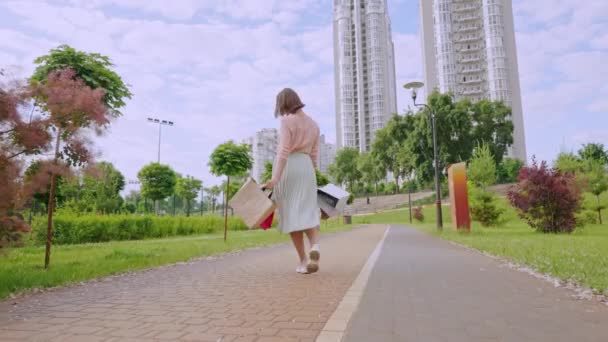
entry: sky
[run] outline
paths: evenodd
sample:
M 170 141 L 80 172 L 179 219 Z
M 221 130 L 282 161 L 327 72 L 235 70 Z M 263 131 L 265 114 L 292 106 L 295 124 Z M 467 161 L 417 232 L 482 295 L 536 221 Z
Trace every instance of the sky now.
M 209 155 L 218 144 L 230 140 L 240 141 L 262 128 L 279 126 L 273 115 L 275 94 L 286 86 L 297 89 L 306 105 L 306 111 L 316 119 L 330 143 L 335 141 L 332 12 L 332 0 L 0 0 L 0 66 L 9 68 L 22 77 L 30 76 L 34 68 L 33 60 L 61 44 L 68 44 L 80 50 L 108 55 L 115 64 L 115 69 L 131 87 L 134 97 L 123 110 L 124 115 L 113 123 L 105 135 L 94 140 L 99 160 L 111 161 L 130 180 L 136 180 L 138 169 L 157 159 L 158 127 L 147 122 L 148 116 L 174 121 L 174 127 L 162 127 L 161 163 L 169 164 L 182 175 L 191 175 L 203 180 L 206 187 L 222 181 L 211 175 L 207 164 Z M 608 143 L 608 0 L 513 0 L 528 157 L 551 161 L 559 151 L 577 151 L 584 142 Z M 388 0 L 396 58 L 398 106 L 401 113 L 411 105 L 408 93 L 400 86 L 412 80 L 423 80 L 423 70 L 419 32 L 419 0 Z

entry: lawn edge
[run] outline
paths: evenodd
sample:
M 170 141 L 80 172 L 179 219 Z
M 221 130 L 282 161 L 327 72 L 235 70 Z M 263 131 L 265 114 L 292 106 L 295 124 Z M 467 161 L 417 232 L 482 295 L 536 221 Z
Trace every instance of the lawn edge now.
M 608 306 L 608 289 L 604 290 L 607 293 L 604 293 L 600 290 L 584 286 L 572 280 L 564 279 L 545 273 L 539 271 L 531 265 L 518 262 L 507 256 L 502 256 L 493 254 L 480 249 L 445 238 L 440 234 L 430 232 L 419 226 L 411 225 L 411 227 L 426 234 L 440 239 L 448 243 L 471 251 L 494 260 L 509 268 L 518 272 L 528 274 L 528 275 L 551 284 L 556 288 L 561 288 L 566 289 L 574 293 L 573 298 L 580 300 L 595 301 Z

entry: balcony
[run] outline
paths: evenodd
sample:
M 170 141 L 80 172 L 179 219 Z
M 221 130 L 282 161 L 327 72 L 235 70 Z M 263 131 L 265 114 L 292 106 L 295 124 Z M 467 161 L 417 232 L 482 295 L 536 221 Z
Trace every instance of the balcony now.
M 476 31 L 480 29 L 480 27 L 476 25 L 459 25 L 455 30 L 455 32 L 462 33 L 474 31 Z
M 462 35 L 458 36 L 455 40 L 457 43 L 461 43 L 472 42 L 479 40 L 482 38 L 481 35 L 477 34 L 470 34 L 468 35 Z
M 461 47 L 454 49 L 458 52 L 462 53 L 477 52 L 481 50 L 481 46 L 479 45 L 469 45 L 465 47 Z
M 462 6 L 458 6 L 452 10 L 456 13 L 472 11 L 479 10 L 480 8 L 480 6 L 476 5 L 464 5 Z
M 467 89 L 461 90 L 459 89 L 461 93 L 463 96 L 480 95 L 484 94 L 484 90 L 480 88 L 479 89 L 475 88 L 469 88 L 471 89 Z
M 461 80 L 460 79 L 459 84 L 468 85 L 478 84 L 484 82 L 485 80 L 485 78 L 468 78 L 465 80 Z
M 456 19 L 457 22 L 466 22 L 473 21 L 481 19 L 479 15 L 463 15 L 465 16 L 461 16 Z
M 480 67 L 476 67 L 474 68 L 461 69 L 460 68 L 459 73 L 464 74 L 473 74 L 482 72 L 484 69 Z
M 478 55 L 474 55 L 472 56 L 468 56 L 464 57 L 459 60 L 460 63 L 475 63 L 481 61 L 481 57 Z

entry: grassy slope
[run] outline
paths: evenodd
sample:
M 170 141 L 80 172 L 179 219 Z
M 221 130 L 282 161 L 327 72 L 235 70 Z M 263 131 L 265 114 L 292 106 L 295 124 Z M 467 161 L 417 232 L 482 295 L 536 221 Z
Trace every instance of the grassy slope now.
M 571 235 L 559 234 L 543 234 L 535 232 L 516 216 L 514 210 L 508 207 L 506 201 L 501 200 L 500 205 L 506 210 L 505 215 L 506 222 L 498 228 L 482 228 L 478 223 L 474 223 L 470 234 L 455 232 L 451 227 L 451 220 L 448 206 L 444 210 L 444 229 L 443 233 L 438 233 L 435 227 L 435 210 L 433 206 L 426 207 L 424 211 L 426 219 L 424 223 L 414 223 L 415 227 L 445 239 L 457 242 L 491 254 L 504 257 L 522 264 L 528 265 L 540 272 L 554 276 L 562 279 L 571 280 L 604 293 L 608 295 L 608 225 L 592 225 L 578 230 Z M 373 223 L 390 223 L 409 224 L 409 218 L 406 210 L 387 212 L 364 218 Z

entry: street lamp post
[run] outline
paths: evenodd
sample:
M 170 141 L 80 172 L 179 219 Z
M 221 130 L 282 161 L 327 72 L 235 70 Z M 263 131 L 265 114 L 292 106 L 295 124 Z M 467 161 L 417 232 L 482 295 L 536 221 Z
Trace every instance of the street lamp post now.
M 433 152 L 434 154 L 433 159 L 435 178 L 436 207 L 436 212 L 437 230 L 443 230 L 441 195 L 441 190 L 439 174 L 438 147 L 437 149 L 436 121 L 436 116 L 432 107 L 423 103 L 416 103 L 417 95 L 417 90 L 425 86 L 423 82 L 411 82 L 404 85 L 404 88 L 412 90 L 412 98 L 415 106 L 428 108 L 431 116 L 431 124 L 433 143 Z
M 204 197 L 204 189 L 205 188 L 201 187 L 201 196 L 200 207 L 201 217 L 203 216 L 204 212 L 203 213 L 204 207 L 203 208 L 204 201 L 203 203 Z
M 173 126 L 175 122 L 171 121 L 163 120 L 156 118 L 148 118 L 147 121 L 151 123 L 157 124 L 159 125 L 158 144 L 158 150 L 157 163 L 160 163 L 160 154 L 161 146 L 162 126 L 164 125 L 169 126 Z
M 160 159 L 161 144 L 162 126 L 164 125 L 169 126 L 173 126 L 175 122 L 160 119 L 156 118 L 148 118 L 147 121 L 159 125 L 158 144 L 158 150 L 157 163 L 161 164 L 160 163 Z M 159 200 L 155 200 L 155 210 L 157 215 L 159 214 L 160 206 Z M 173 209 L 174 213 L 175 213 L 175 208 Z

